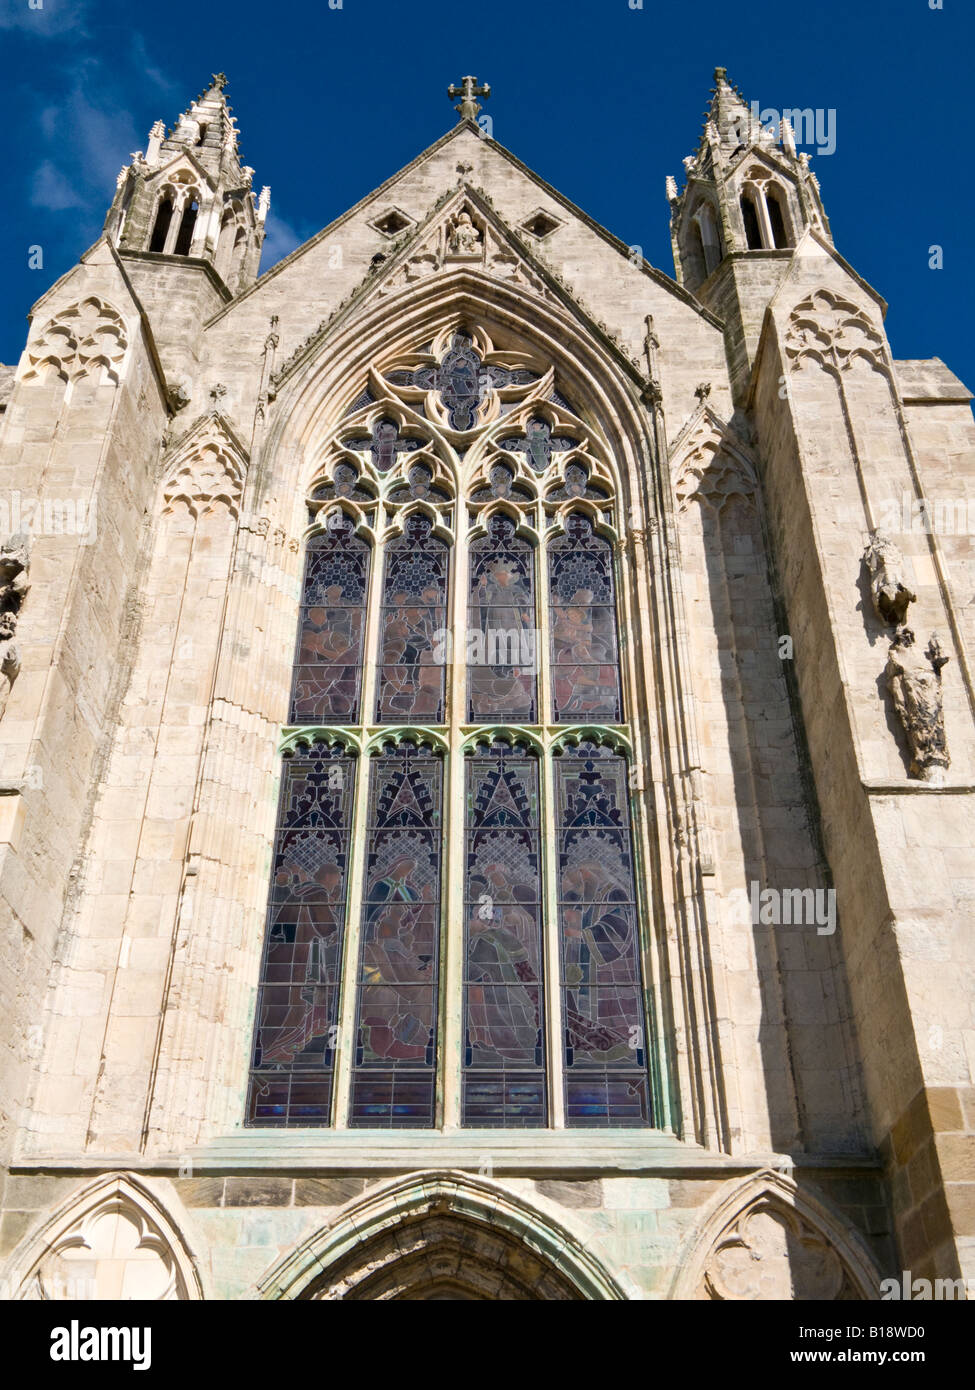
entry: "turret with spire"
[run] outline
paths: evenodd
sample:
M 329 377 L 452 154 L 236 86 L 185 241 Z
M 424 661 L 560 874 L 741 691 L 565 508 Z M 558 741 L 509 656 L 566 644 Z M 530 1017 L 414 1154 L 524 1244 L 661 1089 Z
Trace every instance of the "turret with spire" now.
M 718 66 L 697 152 L 684 160 L 686 187 L 680 192 L 675 178 L 667 178 L 666 190 L 671 209 L 671 235 L 677 279 L 728 323 L 736 386 L 740 387 L 749 369 L 765 309 L 787 269 L 798 240 L 808 227 L 831 243 L 829 226 L 807 153 L 797 153 L 793 130 L 785 117 L 763 125 L 756 110 L 728 80 L 726 69 Z
M 122 253 L 206 263 L 219 279 L 224 299 L 245 289 L 256 280 L 270 191 L 264 188 L 258 201 L 252 187 L 253 170 L 240 162 L 237 125 L 225 96 L 226 76 L 219 72 L 168 132 L 160 120 L 150 130 L 147 149 L 133 154 L 131 164 L 121 171 L 115 196 L 104 229 Z

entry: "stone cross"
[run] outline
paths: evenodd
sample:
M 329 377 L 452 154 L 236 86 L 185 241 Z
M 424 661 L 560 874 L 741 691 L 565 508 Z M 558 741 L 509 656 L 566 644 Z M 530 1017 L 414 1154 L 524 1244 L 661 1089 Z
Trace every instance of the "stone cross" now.
M 475 120 L 482 107 L 475 98 L 481 96 L 487 99 L 490 95 L 490 88 L 488 84 L 478 85 L 476 77 L 466 75 L 462 80 L 462 86 L 451 84 L 448 88 L 448 97 L 452 99 L 460 97 L 461 101 L 455 108 L 463 119 Z

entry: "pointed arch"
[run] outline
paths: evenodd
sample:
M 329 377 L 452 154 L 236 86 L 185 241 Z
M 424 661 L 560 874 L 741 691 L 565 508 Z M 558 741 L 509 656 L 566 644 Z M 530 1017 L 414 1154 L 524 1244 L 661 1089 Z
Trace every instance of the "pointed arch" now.
M 561 306 L 508 282 L 498 283 L 460 267 L 419 282 L 406 294 L 391 318 L 388 303 L 374 296 L 364 298 L 349 315 L 339 315 L 331 328 L 318 340 L 298 369 L 297 364 L 281 382 L 265 450 L 265 464 L 257 486 L 266 487 L 272 470 L 298 489 L 305 480 L 295 475 L 298 468 L 304 473 L 333 427 L 336 411 L 354 402 L 374 360 L 387 361 L 411 352 L 460 319 L 484 322 L 490 330 L 536 354 L 542 351 L 565 382 L 566 393 L 587 401 L 592 422 L 602 439 L 622 504 L 636 510 L 635 526 L 642 515 L 642 476 L 656 452 L 650 421 L 639 397 L 647 382 L 626 355 L 607 346 L 601 333 L 581 307 L 571 316 Z
M 466 1248 L 468 1261 L 478 1269 L 461 1297 L 623 1301 L 627 1298 L 620 1284 L 592 1252 L 591 1241 L 548 1213 L 540 1204 L 531 1204 L 492 1182 L 458 1172 L 433 1170 L 402 1177 L 371 1191 L 364 1199 L 348 1204 L 327 1228 L 319 1231 L 288 1254 L 259 1281 L 254 1296 L 263 1299 L 360 1299 L 409 1297 L 410 1284 L 397 1277 L 399 1271 L 426 1280 L 428 1288 L 449 1277 L 435 1261 L 437 1245 L 450 1247 L 450 1222 L 472 1238 Z M 479 1278 L 485 1266 L 518 1263 L 528 1274 L 508 1285 L 508 1292 L 488 1291 Z M 419 1247 L 409 1242 L 410 1234 L 419 1237 Z
M 706 406 L 702 406 L 683 431 L 671 451 L 671 465 L 675 503 L 678 513 L 685 511 L 692 499 L 704 503 L 719 512 L 730 498 L 737 497 L 754 506 L 758 486 L 755 466 L 747 449 L 734 435 L 729 425 Z
M 860 1234 L 824 1201 L 782 1173 L 767 1168 L 731 1184 L 706 1207 L 677 1260 L 671 1298 L 684 1300 L 791 1299 L 838 1300 L 851 1299 L 874 1300 L 879 1297 L 880 1277 L 876 1264 Z
M 16 1300 L 104 1299 L 199 1300 L 205 1296 L 197 1260 L 180 1230 L 178 1222 L 144 1180 L 128 1173 L 109 1173 L 78 1189 L 11 1257 L 6 1282 Z
M 163 516 L 182 511 L 194 520 L 224 510 L 234 518 L 238 518 L 247 460 L 247 454 L 228 422 L 217 412 L 211 412 L 184 434 L 172 449 L 166 463 L 162 488 Z

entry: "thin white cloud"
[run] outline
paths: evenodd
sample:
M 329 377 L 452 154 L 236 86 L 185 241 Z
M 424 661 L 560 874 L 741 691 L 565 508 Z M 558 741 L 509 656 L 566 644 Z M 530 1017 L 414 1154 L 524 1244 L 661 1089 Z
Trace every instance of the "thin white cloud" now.
M 272 210 L 268 213 L 266 224 L 267 233 L 262 252 L 260 269 L 262 273 L 272 267 L 303 243 L 306 239 L 288 223 Z
M 86 201 L 79 193 L 77 189 L 49 160 L 45 160 L 36 171 L 31 188 L 31 202 L 33 206 L 43 208 L 50 211 L 63 211 L 70 208 L 86 207 Z
M 89 9 L 88 0 L 34 0 L 33 8 L 29 0 L 0 0 L 0 30 L 21 32 L 28 36 L 56 39 L 70 34 L 74 39 L 86 33 Z

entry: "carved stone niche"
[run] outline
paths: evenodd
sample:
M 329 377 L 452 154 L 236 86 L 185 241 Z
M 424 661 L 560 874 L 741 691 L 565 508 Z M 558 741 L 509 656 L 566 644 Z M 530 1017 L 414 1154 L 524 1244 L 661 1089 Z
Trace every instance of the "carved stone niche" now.
M 828 1241 L 796 1212 L 769 1201 L 758 1201 L 741 1214 L 719 1239 L 705 1268 L 700 1298 L 723 1301 L 754 1300 L 802 1300 L 831 1301 L 857 1298 L 841 1259 Z
M 732 1184 L 704 1222 L 689 1251 L 680 1260 L 672 1297 L 679 1300 L 751 1301 L 835 1301 L 868 1300 L 879 1297 L 879 1275 L 872 1256 L 855 1228 L 783 1172 L 767 1169 Z
M 21 1276 L 14 1272 L 15 1299 L 48 1301 L 133 1300 L 167 1301 L 200 1298 L 202 1292 L 192 1261 L 169 1217 L 136 1179 L 108 1174 L 80 1193 L 33 1238 L 18 1262 Z
M 447 231 L 446 252 L 446 259 L 452 261 L 480 261 L 484 254 L 484 234 L 476 225 L 468 209 L 464 208 L 454 218 Z

